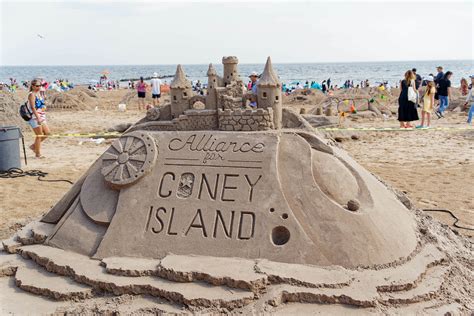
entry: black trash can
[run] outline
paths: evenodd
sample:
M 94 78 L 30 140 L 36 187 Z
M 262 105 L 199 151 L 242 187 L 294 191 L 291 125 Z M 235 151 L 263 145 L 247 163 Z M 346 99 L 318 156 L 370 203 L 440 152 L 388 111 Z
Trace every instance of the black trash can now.
M 20 128 L 16 126 L 0 126 L 0 171 L 6 171 L 12 168 L 21 168 L 20 149 L 20 143 L 19 141 L 22 136 Z

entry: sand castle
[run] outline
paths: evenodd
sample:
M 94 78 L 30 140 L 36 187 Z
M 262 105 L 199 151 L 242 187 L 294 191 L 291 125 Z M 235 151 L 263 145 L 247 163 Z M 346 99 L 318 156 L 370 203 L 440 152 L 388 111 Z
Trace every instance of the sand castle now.
M 238 75 L 236 57 L 223 57 L 224 77 L 220 78 L 210 64 L 208 96 L 194 96 L 182 67 L 178 66 L 171 88 L 171 103 L 151 111 L 113 144 L 57 204 L 38 222 L 33 222 L 3 244 L 7 253 L 0 257 L 0 269 L 3 275 L 12 275 L 18 287 L 28 292 L 61 300 L 92 300 L 105 295 L 148 295 L 161 298 L 195 311 L 271 312 L 293 307 L 281 303 L 297 302 L 330 304 L 306 306 L 307 310 L 322 308 L 330 314 L 343 310 L 340 304 L 367 308 L 366 312 L 389 311 L 399 303 L 412 312 L 432 308 L 432 312 L 466 310 L 467 297 L 454 291 L 452 295 L 457 301 L 436 294 L 443 287 L 453 288 L 446 276 L 460 266 L 455 259 L 468 253 L 467 247 L 451 233 L 435 237 L 429 233 L 431 222 L 422 220 L 403 204 L 404 195 L 398 195 L 349 157 L 345 152 L 317 133 L 296 113 L 282 108 L 280 83 L 269 58 L 258 84 L 257 109 L 242 109 L 249 98 Z
M 157 131 L 176 130 L 180 131 L 201 130 L 246 131 L 255 131 L 268 130 L 281 127 L 282 109 L 281 84 L 273 69 L 270 57 L 266 63 L 265 68 L 258 83 L 257 95 L 247 92 L 243 82 L 239 77 L 238 68 L 238 59 L 234 55 L 222 59 L 224 70 L 223 77 L 218 75 L 211 63 L 207 72 L 208 80 L 207 95 L 194 95 L 191 83 L 186 77 L 182 66 L 178 64 L 175 76 L 170 85 L 170 103 L 158 108 L 150 110 L 146 118 L 136 124 L 133 130 L 152 130 Z M 251 108 L 247 105 L 252 100 L 256 102 L 256 108 Z

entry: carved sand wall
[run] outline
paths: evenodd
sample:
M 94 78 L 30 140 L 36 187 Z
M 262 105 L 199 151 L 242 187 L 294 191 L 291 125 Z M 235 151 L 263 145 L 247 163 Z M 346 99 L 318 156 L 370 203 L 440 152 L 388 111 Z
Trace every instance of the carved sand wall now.
M 273 129 L 273 111 L 271 107 L 267 109 L 262 109 L 250 110 L 252 109 L 242 110 L 238 109 L 233 111 L 228 109 L 224 110 L 219 110 L 219 129 L 223 131 L 257 131 L 268 130 Z
M 180 115 L 177 119 L 172 120 L 177 126 L 177 130 L 187 131 L 198 130 L 212 130 L 217 129 L 218 123 L 216 110 L 186 110 L 184 115 Z

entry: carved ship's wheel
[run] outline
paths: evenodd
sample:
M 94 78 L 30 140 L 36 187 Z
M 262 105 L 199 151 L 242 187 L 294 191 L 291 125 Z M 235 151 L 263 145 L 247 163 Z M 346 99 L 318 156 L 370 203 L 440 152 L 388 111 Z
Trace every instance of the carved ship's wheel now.
M 136 131 L 127 134 L 115 141 L 109 149 L 105 153 L 102 158 L 102 168 L 101 172 L 107 182 L 116 187 L 122 187 L 133 183 L 137 181 L 145 174 L 153 168 L 157 155 L 157 150 L 153 138 L 144 132 Z

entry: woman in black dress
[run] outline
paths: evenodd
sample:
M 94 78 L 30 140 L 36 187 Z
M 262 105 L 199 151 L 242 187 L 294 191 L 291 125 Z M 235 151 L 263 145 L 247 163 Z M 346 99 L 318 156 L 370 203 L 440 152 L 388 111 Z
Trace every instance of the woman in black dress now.
M 405 74 L 405 79 L 401 83 L 401 87 L 400 95 L 398 99 L 399 106 L 398 113 L 398 119 L 400 123 L 400 128 L 414 128 L 409 122 L 419 120 L 418 114 L 415 103 L 408 100 L 408 89 L 411 85 L 415 89 L 415 77 L 414 73 L 409 69 Z

